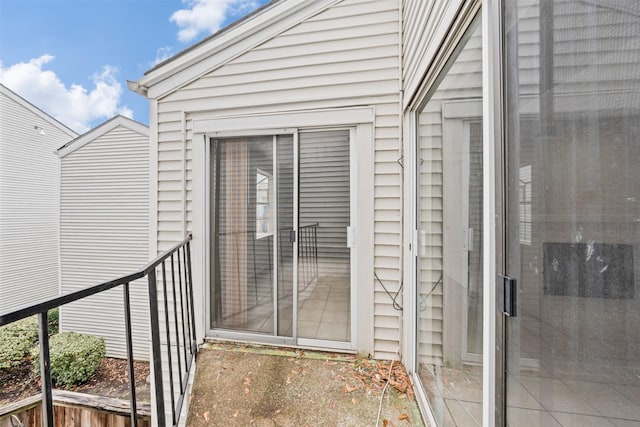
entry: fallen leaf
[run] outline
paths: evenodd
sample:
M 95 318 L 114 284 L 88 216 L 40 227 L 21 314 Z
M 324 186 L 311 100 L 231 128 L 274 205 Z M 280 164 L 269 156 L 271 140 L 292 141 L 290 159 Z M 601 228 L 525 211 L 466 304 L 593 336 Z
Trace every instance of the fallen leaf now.
M 387 419 L 383 419 L 383 427 L 387 427 L 388 425 L 388 421 Z
M 405 399 L 407 397 L 406 393 L 404 393 L 400 395 L 397 397 L 400 399 Z
M 244 390 L 244 394 L 247 394 L 245 395 L 249 394 L 249 388 L 245 387 Z
M 398 418 L 398 420 L 405 420 L 409 422 L 409 423 L 411 422 L 409 416 L 405 413 L 401 414 Z
M 207 411 L 202 415 L 204 415 L 205 421 L 207 421 L 208 422 L 210 417 L 210 413 L 211 412 Z
M 246 377 L 244 379 L 244 385 L 250 385 L 251 381 L 250 378 Z
M 329 406 L 330 410 L 333 410 L 335 407 L 335 401 L 331 400 L 333 401 L 331 401 Z
M 233 417 L 238 417 L 239 413 L 239 409 L 238 411 L 237 409 L 233 415 Z
M 343 394 L 348 393 L 350 393 L 358 389 L 358 387 L 356 386 L 352 386 L 347 382 L 345 382 L 345 384 L 343 388 Z
M 288 375 L 286 380 L 286 384 L 291 384 L 291 377 L 292 376 Z
M 356 405 L 357 403 L 356 399 L 354 398 L 352 398 L 352 401 L 353 405 Z

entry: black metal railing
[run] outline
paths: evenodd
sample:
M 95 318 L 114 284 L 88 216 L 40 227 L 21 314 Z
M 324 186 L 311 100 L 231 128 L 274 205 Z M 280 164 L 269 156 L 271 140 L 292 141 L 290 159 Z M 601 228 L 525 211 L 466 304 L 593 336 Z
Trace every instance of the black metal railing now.
M 123 310 L 124 308 L 130 399 L 131 426 L 137 426 L 137 410 L 133 360 L 132 329 L 130 298 L 130 287 L 132 282 L 147 277 L 150 311 L 153 381 L 156 405 L 157 426 L 166 426 L 165 398 L 171 401 L 171 425 L 177 425 L 186 394 L 189 375 L 197 352 L 190 244 L 192 237 L 189 236 L 138 271 L 123 277 L 0 315 L 0 327 L 37 314 L 39 320 L 39 335 L 43 421 L 45 426 L 54 427 L 54 419 L 49 349 L 48 311 L 55 308 L 119 287 L 123 288 Z M 169 370 L 169 397 L 166 396 L 163 374 L 163 366 Z
M 298 263 L 299 284 L 299 288 L 305 289 L 316 282 L 318 278 L 318 244 L 317 233 L 318 223 L 311 224 L 299 227 Z

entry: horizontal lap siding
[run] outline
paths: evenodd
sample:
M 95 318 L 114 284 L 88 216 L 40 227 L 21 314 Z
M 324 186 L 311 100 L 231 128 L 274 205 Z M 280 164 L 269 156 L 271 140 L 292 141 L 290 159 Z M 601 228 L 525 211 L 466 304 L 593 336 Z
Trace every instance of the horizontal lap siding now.
M 437 54 L 442 41 L 447 35 L 451 22 L 464 0 L 451 0 L 447 1 L 437 0 L 403 0 L 403 88 L 405 92 L 405 100 L 409 101 L 414 96 L 432 61 Z
M 53 151 L 73 138 L 4 94 L 0 95 L 0 314 L 59 294 L 58 273 L 58 190 L 59 161 Z M 44 129 L 45 135 L 41 135 L 34 125 Z
M 395 292 L 400 283 L 401 207 L 401 169 L 397 162 L 399 156 L 398 99 L 399 85 L 398 72 L 398 18 L 397 1 L 389 0 L 368 1 L 352 0 L 342 2 L 252 49 L 239 57 L 158 101 L 158 248 L 163 251 L 182 238 L 182 111 L 187 112 L 187 186 L 190 191 L 191 119 L 221 115 L 240 115 L 365 105 L 374 106 L 376 111 L 373 147 L 375 154 L 374 174 L 375 232 L 375 268 L 387 287 Z M 375 290 L 375 347 L 377 357 L 391 357 L 397 352 L 399 340 L 399 313 L 391 309 L 391 301 L 378 284 L 370 283 Z M 187 191 L 187 206 L 190 210 L 191 192 Z M 191 212 L 187 211 L 187 226 L 190 227 Z
M 574 0 L 558 0 L 553 4 L 553 92 L 556 111 L 587 111 L 596 106 L 614 105 L 620 109 L 624 95 L 635 92 L 634 86 L 640 77 L 640 31 L 635 24 L 638 18 L 632 13 L 614 13 L 612 9 Z M 520 107 L 528 112 L 536 113 L 539 107 L 540 49 L 540 0 L 524 0 L 518 3 L 518 82 L 520 98 L 532 97 L 530 103 Z M 640 11 L 638 4 L 630 1 L 627 7 L 636 12 Z
M 65 294 L 136 272 L 149 261 L 148 241 L 149 225 L 149 155 L 147 137 L 122 126 L 118 126 L 61 159 L 60 238 L 62 290 Z M 105 338 L 109 356 L 126 357 L 123 301 L 121 287 L 64 307 L 61 316 L 61 329 L 93 334 Z M 148 334 L 149 313 L 146 281 L 142 280 L 131 284 L 131 301 L 135 358 L 148 359 Z

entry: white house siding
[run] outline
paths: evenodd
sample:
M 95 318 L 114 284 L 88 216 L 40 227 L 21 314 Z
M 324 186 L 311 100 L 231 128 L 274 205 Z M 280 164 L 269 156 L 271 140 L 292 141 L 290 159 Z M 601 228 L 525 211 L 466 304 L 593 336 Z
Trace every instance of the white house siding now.
M 402 48 L 404 107 L 410 102 L 415 95 L 430 65 L 439 53 L 440 48 L 444 40 L 450 33 L 449 29 L 455 17 L 465 0 L 403 0 L 403 31 L 402 36 L 403 50 Z
M 61 286 L 64 293 L 72 292 L 135 272 L 149 261 L 148 239 L 149 221 L 149 149 L 148 136 L 124 126 L 119 125 L 61 158 L 60 233 Z M 63 307 L 61 314 L 61 329 L 93 334 L 105 338 L 109 356 L 126 357 L 126 351 L 122 289 L 118 288 Z M 131 283 L 131 302 L 134 351 L 137 359 L 148 359 L 149 323 L 148 297 L 146 280 Z
M 57 157 L 53 154 L 54 150 L 74 138 L 76 134 L 3 86 L 0 86 L 0 314 L 57 295 L 59 291 L 58 272 L 58 182 L 59 166 Z
M 343 1 L 274 37 L 213 71 L 159 100 L 157 110 L 158 134 L 158 250 L 164 250 L 183 238 L 182 205 L 182 119 L 186 118 L 187 160 L 187 229 L 191 228 L 191 119 L 221 115 L 234 115 L 366 105 L 375 107 L 375 190 L 375 246 L 375 271 L 393 293 L 398 289 L 400 280 L 401 220 L 401 169 L 397 162 L 399 155 L 399 94 L 398 33 L 399 17 L 398 2 L 393 0 L 348 0 Z M 393 309 L 390 299 L 378 284 L 370 283 L 375 289 L 375 351 L 377 357 L 391 357 L 398 351 L 400 314 Z

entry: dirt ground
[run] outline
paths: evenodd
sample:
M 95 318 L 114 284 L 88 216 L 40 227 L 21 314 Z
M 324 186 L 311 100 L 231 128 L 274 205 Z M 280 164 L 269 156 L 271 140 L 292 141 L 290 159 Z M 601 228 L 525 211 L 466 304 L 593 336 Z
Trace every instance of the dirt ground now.
M 208 344 L 199 352 L 187 423 L 189 427 L 210 426 L 375 426 L 380 408 L 379 426 L 391 427 L 400 426 L 424 426 L 404 367 L 399 362 L 379 361 L 329 353 L 305 352 L 297 350 L 281 350 L 265 347 L 255 347 L 232 345 Z
M 94 374 L 88 381 L 83 384 L 69 389 L 72 391 L 94 395 L 125 399 L 129 399 L 129 387 L 126 360 L 110 358 L 104 358 Z M 0 370 L 0 408 L 10 403 L 17 402 L 21 400 L 40 393 L 41 389 L 39 376 L 35 373 L 31 359 L 28 355 L 19 366 L 10 369 Z M 136 384 L 136 399 L 139 401 L 150 402 L 150 388 L 145 379 L 149 376 L 149 362 L 135 362 L 134 365 Z

